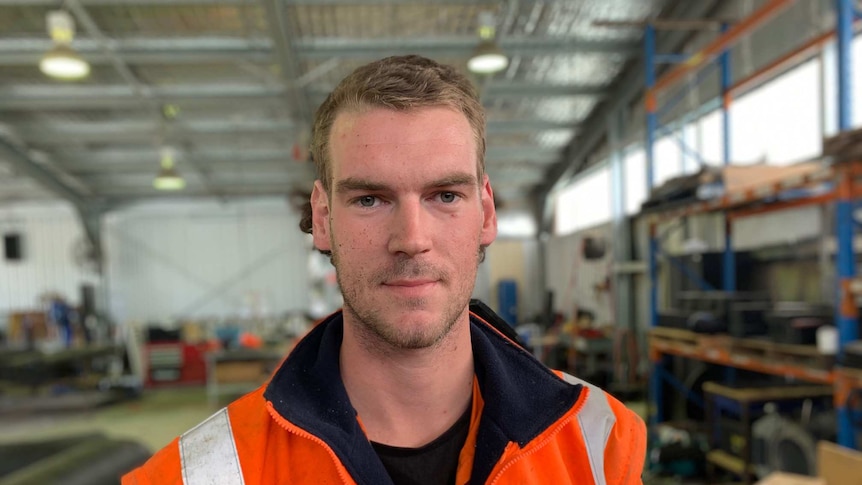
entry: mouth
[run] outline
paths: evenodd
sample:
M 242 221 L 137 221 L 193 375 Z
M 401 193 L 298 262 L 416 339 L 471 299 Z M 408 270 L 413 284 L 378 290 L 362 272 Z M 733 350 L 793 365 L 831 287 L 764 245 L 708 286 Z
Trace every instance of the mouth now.
M 414 297 L 423 296 L 435 288 L 438 282 L 437 280 L 429 279 L 410 279 L 408 280 L 393 280 L 384 282 L 383 286 L 387 289 L 400 295 L 407 297 Z
M 384 286 L 403 287 L 418 287 L 431 284 L 436 283 L 436 280 L 430 279 L 401 279 L 397 280 L 393 280 L 384 282 Z

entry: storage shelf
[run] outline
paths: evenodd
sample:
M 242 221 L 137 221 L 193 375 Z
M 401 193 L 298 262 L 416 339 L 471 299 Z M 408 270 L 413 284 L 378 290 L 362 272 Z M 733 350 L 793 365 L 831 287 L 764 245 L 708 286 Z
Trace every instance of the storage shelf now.
M 653 362 L 658 362 L 663 355 L 674 355 L 709 363 L 783 377 L 791 377 L 805 382 L 830 385 L 834 387 L 834 400 L 837 406 L 845 405 L 853 392 L 862 390 L 862 369 L 825 366 L 829 361 L 825 360 L 821 366 L 803 365 L 799 363 L 812 359 L 816 349 L 806 346 L 779 344 L 731 337 L 724 335 L 719 336 L 699 334 L 685 330 L 656 327 L 650 331 L 649 338 L 650 357 Z M 761 352 L 760 356 L 751 352 Z
M 725 212 L 732 218 L 782 210 L 801 206 L 827 203 L 838 198 L 838 188 L 834 186 L 825 192 L 820 191 L 811 195 L 785 199 L 778 197 L 789 191 L 812 188 L 825 182 L 835 181 L 838 177 L 846 173 L 852 180 L 854 189 L 851 194 L 858 197 L 862 191 L 858 177 L 862 172 L 862 162 L 853 161 L 820 168 L 809 173 L 792 175 L 759 185 L 754 185 L 738 190 L 732 190 L 720 197 L 693 203 L 680 207 L 662 210 L 661 208 L 645 211 L 650 222 L 657 223 L 712 212 Z
M 712 450 L 707 453 L 706 457 L 706 461 L 728 471 L 740 476 L 744 475 L 745 467 L 744 460 L 723 450 Z M 749 473 L 754 474 L 755 470 L 753 465 L 749 465 Z
M 683 330 L 668 329 L 674 332 L 683 332 L 689 336 L 668 334 L 665 329 L 658 327 L 650 332 L 650 349 L 655 361 L 659 355 L 675 355 L 710 363 L 784 377 L 791 377 L 808 382 L 824 384 L 835 384 L 836 369 L 801 365 L 787 361 L 796 357 L 800 359 L 812 357 L 808 352 L 801 352 L 798 348 L 803 346 L 773 344 L 771 351 L 765 349 L 760 356 L 749 352 L 753 349 L 757 349 L 760 345 L 745 345 L 761 342 L 724 336 L 718 337 L 707 335 L 701 335 Z M 786 360 L 776 360 L 782 354 Z M 862 386 L 862 379 L 855 383 Z M 737 349 L 747 349 L 745 353 Z M 724 344 L 714 344 L 721 341 Z

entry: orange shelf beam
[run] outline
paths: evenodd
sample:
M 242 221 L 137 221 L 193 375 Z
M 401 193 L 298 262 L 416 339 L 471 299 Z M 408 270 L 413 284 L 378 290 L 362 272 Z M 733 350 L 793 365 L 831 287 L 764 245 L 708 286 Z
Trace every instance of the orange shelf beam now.
M 695 345 L 690 345 L 678 342 L 666 342 L 651 340 L 650 345 L 650 354 L 654 356 L 662 354 L 669 355 L 677 355 L 695 360 L 773 375 L 785 377 L 791 377 L 808 382 L 826 384 L 834 384 L 836 380 L 836 374 L 834 370 L 825 370 L 773 362 L 767 359 L 751 356 L 735 354 L 724 349 L 703 349 Z
M 776 211 L 821 204 L 833 201 L 837 198 L 836 193 L 831 192 L 817 196 L 778 202 L 775 202 L 749 208 L 733 209 L 728 212 L 728 219 L 733 220 Z
M 772 18 L 795 2 L 795 0 L 769 0 L 759 9 L 737 23 L 698 52 L 691 56 L 687 62 L 679 65 L 660 78 L 649 92 L 647 97 L 653 97 L 658 93 L 666 89 L 682 79 L 691 72 L 695 71 L 735 44 L 745 35 Z
M 753 84 L 756 84 L 776 71 L 787 65 L 793 64 L 796 60 L 801 60 L 806 57 L 821 49 L 823 45 L 835 37 L 835 30 L 831 30 L 812 39 L 790 52 L 776 59 L 762 68 L 738 81 L 729 87 L 728 91 L 735 95 L 744 90 Z
M 794 176 L 781 180 L 728 193 L 720 197 L 690 204 L 677 209 L 659 210 L 647 216 L 652 224 L 699 214 L 726 210 L 732 218 L 738 218 L 796 207 L 829 202 L 836 199 L 840 194 L 834 190 L 828 193 L 801 199 L 777 202 L 763 202 L 768 199 L 788 190 L 803 188 L 829 180 L 840 181 L 842 175 L 847 178 L 850 189 L 849 198 L 862 198 L 862 181 L 855 179 L 862 171 L 862 162 L 847 162 L 839 166 L 827 168 L 801 176 Z

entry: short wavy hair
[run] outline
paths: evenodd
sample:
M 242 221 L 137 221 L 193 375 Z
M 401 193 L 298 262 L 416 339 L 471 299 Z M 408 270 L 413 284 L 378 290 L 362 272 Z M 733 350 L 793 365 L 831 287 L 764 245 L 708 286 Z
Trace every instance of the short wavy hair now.
M 359 67 L 339 83 L 317 110 L 313 124 L 310 151 L 317 170 L 317 176 L 326 192 L 330 194 L 332 179 L 332 163 L 330 153 L 330 135 L 336 117 L 342 112 L 354 112 L 370 108 L 383 108 L 399 111 L 407 111 L 422 107 L 447 106 L 463 113 L 471 126 L 476 144 L 477 176 L 480 184 L 485 172 L 486 130 L 486 118 L 477 90 L 466 76 L 454 68 L 417 55 L 388 57 Z M 302 231 L 310 234 L 312 230 L 310 202 L 304 209 L 300 224 Z

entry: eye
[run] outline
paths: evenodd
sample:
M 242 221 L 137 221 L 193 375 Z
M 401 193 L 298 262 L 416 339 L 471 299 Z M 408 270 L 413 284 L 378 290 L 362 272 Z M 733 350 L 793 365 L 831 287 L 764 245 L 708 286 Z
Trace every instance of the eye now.
M 450 192 L 443 192 L 439 194 L 440 200 L 445 203 L 451 203 L 456 201 L 457 197 L 456 193 Z
M 377 200 L 375 196 L 366 195 L 368 196 L 363 196 L 357 199 L 358 202 L 360 206 L 365 207 L 373 207 L 374 205 Z

